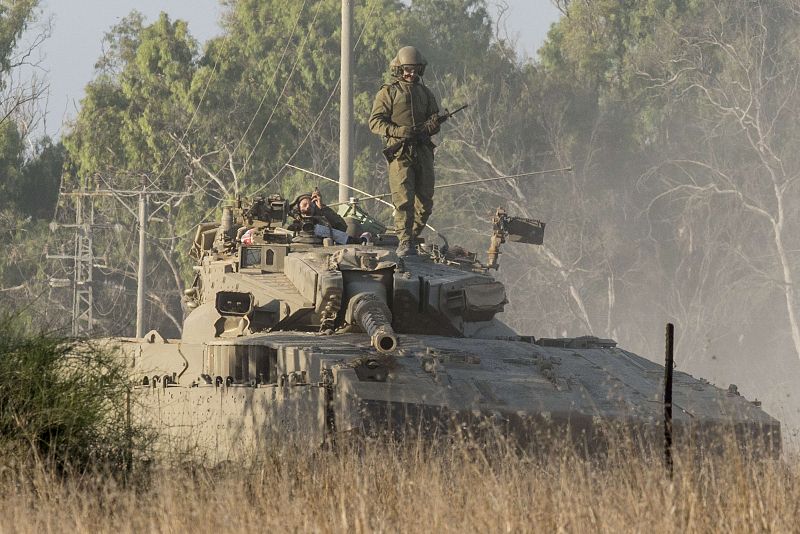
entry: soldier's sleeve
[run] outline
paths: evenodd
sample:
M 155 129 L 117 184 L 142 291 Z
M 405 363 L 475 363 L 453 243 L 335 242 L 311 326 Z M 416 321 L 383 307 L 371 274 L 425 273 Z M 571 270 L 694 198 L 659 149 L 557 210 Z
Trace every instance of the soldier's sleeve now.
M 430 119 L 439 114 L 439 108 L 435 97 L 432 91 L 425 87 L 428 94 L 428 107 L 426 111 L 426 117 Z M 440 124 L 434 122 L 434 127 L 428 130 L 429 135 L 434 135 L 440 132 Z
M 345 220 L 337 213 L 331 207 L 325 206 L 321 211 L 321 213 L 325 218 L 328 222 L 332 228 L 345 232 L 347 231 L 347 224 Z
M 396 137 L 397 125 L 391 122 L 392 108 L 392 103 L 388 88 L 388 86 L 383 86 L 376 95 L 369 121 L 369 126 L 371 131 L 376 134 L 385 137 Z

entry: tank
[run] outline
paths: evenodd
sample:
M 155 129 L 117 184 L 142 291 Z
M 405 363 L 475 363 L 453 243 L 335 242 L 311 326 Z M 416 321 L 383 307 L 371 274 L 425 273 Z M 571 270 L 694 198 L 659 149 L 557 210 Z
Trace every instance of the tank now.
M 630 428 L 636 437 L 656 443 L 663 439 L 663 366 L 618 347 L 614 340 L 587 336 L 550 340 L 516 332 L 499 318 L 509 300 L 504 285 L 491 275 L 498 268 L 501 246 L 537 246 L 543 242 L 544 222 L 512 217 L 499 208 L 495 215 L 487 261 L 481 264 L 477 254 L 446 244 L 423 243 L 417 256 L 397 257 L 397 238 L 353 204 L 348 212 L 348 243 L 338 245 L 324 218 L 300 216 L 280 195 L 236 201 L 224 210 L 220 222 L 199 224 L 190 251 L 195 261 L 193 282 L 185 292 L 187 312 L 181 339 L 165 339 L 153 330 L 142 339 L 116 339 L 135 382 L 133 407 L 138 417 L 158 432 L 161 453 L 191 453 L 215 463 L 261 452 L 270 439 L 294 439 L 316 446 L 354 437 L 410 437 L 499 432 L 525 447 L 538 447 L 549 440 L 567 438 L 590 450 L 606 446 L 609 428 Z M 677 371 L 673 377 L 674 437 L 675 443 L 709 442 L 724 431 L 763 443 L 772 451 L 781 451 L 780 423 L 732 388 L 725 390 Z

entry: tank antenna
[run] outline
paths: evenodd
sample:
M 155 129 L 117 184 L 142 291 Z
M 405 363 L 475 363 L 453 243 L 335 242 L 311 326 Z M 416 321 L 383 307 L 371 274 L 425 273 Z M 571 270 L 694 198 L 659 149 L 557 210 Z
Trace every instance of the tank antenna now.
M 391 207 L 394 211 L 394 205 L 376 196 L 372 196 L 365 192 L 352 186 L 344 184 L 331 178 L 309 170 L 287 163 L 284 165 L 305 173 L 337 184 L 342 185 L 355 192 L 366 196 L 370 199 L 375 199 L 389 207 Z M 432 231 L 440 235 L 436 229 L 427 223 L 425 226 Z M 344 203 L 338 202 L 340 203 L 328 204 L 328 206 L 336 206 Z M 381 195 L 381 197 L 386 196 L 390 196 L 388 195 Z
M 394 207 L 391 203 L 384 201 L 377 197 L 373 197 L 368 193 L 350 185 L 343 184 L 339 181 L 304 168 L 299 167 L 286 162 L 285 166 L 325 180 L 339 185 L 343 185 L 350 190 L 363 195 L 369 196 L 378 200 L 384 204 L 394 209 Z M 333 206 L 350 202 L 340 202 L 333 204 L 328 204 L 328 206 Z M 385 197 L 389 195 L 381 195 Z
M 512 175 L 472 180 L 452 183 L 443 184 L 433 187 L 436 189 L 440 189 L 464 185 L 468 185 L 480 183 L 484 183 L 494 181 L 505 180 L 531 176 L 563 172 L 570 172 L 573 170 L 572 166 L 563 168 L 546 170 L 523 173 Z
M 547 174 L 562 172 L 570 172 L 574 169 L 571 165 L 563 168 L 529 172 L 511 175 L 465 181 L 453 183 L 442 184 L 434 186 L 434 189 L 441 189 L 451 187 L 481 183 L 504 180 Z M 374 200 L 379 200 L 391 196 L 391 192 L 377 195 L 369 195 L 358 198 L 359 201 L 376 199 Z M 337 206 L 348 202 L 340 202 L 335 204 L 329 204 L 329 206 Z

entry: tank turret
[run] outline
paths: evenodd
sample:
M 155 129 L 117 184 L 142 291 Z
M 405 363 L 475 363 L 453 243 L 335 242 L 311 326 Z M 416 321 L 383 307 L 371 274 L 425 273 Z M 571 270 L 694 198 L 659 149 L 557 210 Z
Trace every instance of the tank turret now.
M 265 209 L 265 206 L 282 206 L 281 198 L 273 198 L 268 204 L 261 199 L 223 210 L 221 223 L 216 227 L 201 224 L 193 248 L 199 260 L 193 285 L 186 292 L 187 307 L 191 310 L 185 321 L 183 339 L 213 339 L 267 332 L 294 330 L 325 333 L 362 331 L 369 334 L 377 351 L 391 352 L 400 346 L 397 334 L 433 334 L 469 337 L 484 335 L 513 335 L 512 331 L 494 319 L 507 302 L 503 285 L 486 274 L 486 268 L 475 262 L 468 264 L 452 262 L 443 254 L 414 259 L 399 259 L 390 248 L 368 244 L 336 245 L 319 238 L 321 222 L 311 217 L 299 216 L 287 231 L 282 209 Z M 213 233 L 213 240 L 204 237 Z

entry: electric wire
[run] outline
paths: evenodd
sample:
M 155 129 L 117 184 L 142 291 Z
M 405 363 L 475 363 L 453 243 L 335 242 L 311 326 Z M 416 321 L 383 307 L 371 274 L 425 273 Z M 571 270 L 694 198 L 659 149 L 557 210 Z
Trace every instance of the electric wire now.
M 296 18 L 289 36 L 286 41 L 280 58 L 277 65 L 274 70 L 273 77 L 263 95 L 256 110 L 242 135 L 237 142 L 232 153 L 236 153 L 249 132 L 265 102 L 270 90 L 274 87 L 277 77 L 302 16 L 306 6 L 307 0 L 304 0 Z M 192 228 L 181 234 L 171 236 L 166 238 L 158 236 L 149 236 L 156 239 L 168 241 L 188 235 L 195 228 Z M 217 201 L 216 205 L 204 214 L 204 219 L 219 208 L 226 199 L 214 197 Z M 275 105 L 276 109 L 285 91 L 288 79 Z M 255 146 L 242 167 L 245 168 L 247 163 L 255 150 Z M 266 129 L 269 120 L 263 129 L 260 136 L 258 142 Z M 218 173 L 223 169 L 221 168 L 216 172 Z M 319 12 L 319 4 L 316 12 Z M 294 65 L 291 71 L 294 72 Z M 316 13 L 314 18 L 316 21 Z
M 339 181 L 334 179 L 306 169 L 292 165 L 287 163 L 286 166 L 297 170 L 310 175 L 315 176 L 334 183 L 339 183 Z M 394 205 L 378 197 L 372 197 L 370 198 L 380 202 L 390 207 L 394 210 L 395 209 Z M 361 194 L 369 195 L 367 193 L 354 187 L 350 186 L 345 186 L 350 189 Z M 438 234 L 439 232 L 433 227 L 429 224 L 424 225 L 432 231 Z
M 179 141 L 176 142 L 176 147 L 168 161 L 162 168 L 152 182 L 157 183 L 174 159 L 180 149 L 180 144 L 186 137 L 199 112 L 201 106 L 205 99 L 209 87 L 217 72 L 217 68 L 219 64 L 219 58 L 217 58 L 208 80 L 205 85 L 202 95 Z
M 247 165 L 255 152 L 275 113 L 280 102 L 283 97 L 301 58 L 310 34 L 317 20 L 322 2 L 319 1 L 308 31 L 304 37 L 289 73 L 278 97 L 269 116 L 243 165 L 241 169 L 246 169 Z
M 304 138 L 287 160 L 279 169 L 273 177 L 256 190 L 253 194 L 259 193 L 277 179 L 277 178 L 299 152 L 313 132 L 322 116 L 330 103 L 338 88 L 341 80 L 339 79 L 330 95 L 310 127 Z
M 274 87 L 276 79 L 287 52 L 301 19 L 306 6 L 307 0 L 304 0 L 289 36 L 287 39 L 277 66 L 273 72 L 273 77 L 263 95 L 258 106 L 247 127 L 234 148 L 233 153 L 235 154 L 249 132 L 263 106 L 269 92 Z M 280 95 L 276 105 L 280 100 Z
M 256 190 L 255 194 L 263 190 L 278 178 L 278 177 L 299 152 L 310 137 L 340 86 L 341 82 L 341 77 L 339 77 L 336 82 L 325 103 L 310 127 L 307 133 L 295 150 L 286 161 L 268 181 Z M 368 21 L 372 19 L 372 15 L 377 4 L 377 0 L 373 0 L 370 4 L 370 8 L 365 19 L 364 23 L 353 47 L 354 52 L 357 49 L 366 30 Z
M 170 158 L 152 182 L 157 182 L 174 159 L 180 149 L 180 142 L 184 139 L 199 113 L 200 107 L 204 101 L 211 83 L 217 74 L 217 69 L 219 65 L 219 58 L 217 58 L 212 69 L 212 73 L 205 85 L 203 92 L 190 120 L 185 129 Z M 305 0 L 293 27 L 290 35 L 287 39 L 281 57 L 275 70 L 270 86 L 273 87 L 277 76 L 297 27 L 299 23 L 306 4 Z M 269 91 L 269 87 L 265 92 L 256 111 L 253 116 L 247 128 L 237 143 L 234 152 L 238 149 L 252 126 L 263 105 Z M 149 237 L 161 240 L 169 241 L 189 234 L 195 229 L 192 228 L 178 236 L 174 235 L 166 238 L 150 234 L 145 232 Z M 218 201 L 216 205 L 203 216 L 205 217 L 209 215 L 218 208 L 225 199 L 217 199 Z M 132 197 L 137 196 L 134 194 L 125 195 L 116 193 L 113 194 L 121 201 L 121 197 L 127 196 Z M 106 186 L 110 185 L 106 182 Z
M 310 170 L 299 167 L 292 164 L 287 163 L 286 166 L 302 172 L 316 177 L 321 178 L 327 181 L 335 183 L 339 183 L 338 180 L 328 177 Z M 346 186 L 351 190 L 361 194 L 369 196 L 370 194 L 357 188 L 350 186 Z M 373 196 L 372 199 L 377 200 L 382 203 L 390 207 L 395 208 L 392 204 L 376 196 Z

